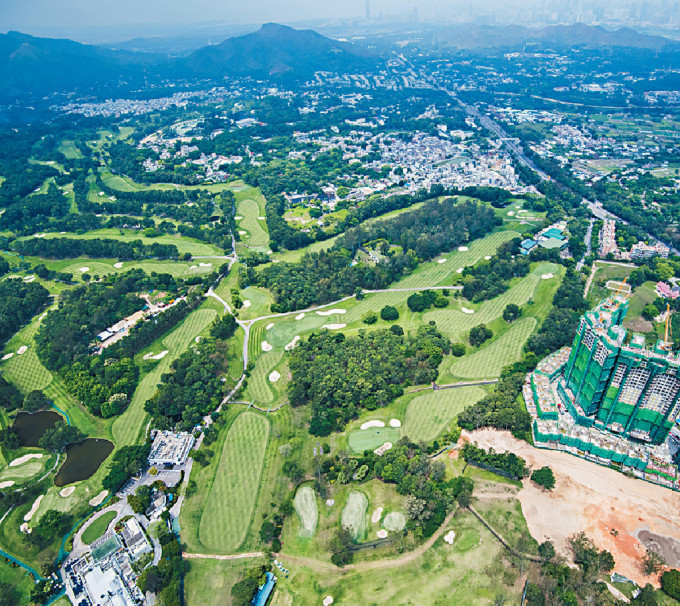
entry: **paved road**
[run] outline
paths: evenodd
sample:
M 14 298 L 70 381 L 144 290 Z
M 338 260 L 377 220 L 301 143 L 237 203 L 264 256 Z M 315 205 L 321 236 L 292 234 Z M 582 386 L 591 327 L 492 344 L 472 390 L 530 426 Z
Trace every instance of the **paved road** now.
M 576 266 L 576 270 L 579 271 L 582 269 L 585 263 L 585 259 L 591 254 L 591 250 L 592 230 L 594 223 L 594 218 L 591 218 L 587 230 L 585 237 L 586 251 L 581 259 Z

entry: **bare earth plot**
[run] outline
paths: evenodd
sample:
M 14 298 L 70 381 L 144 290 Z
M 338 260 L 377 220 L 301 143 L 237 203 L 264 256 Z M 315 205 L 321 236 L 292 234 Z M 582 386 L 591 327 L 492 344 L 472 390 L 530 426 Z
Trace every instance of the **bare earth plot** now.
M 651 538 L 663 548 L 668 564 L 673 567 L 680 567 L 680 561 L 675 553 L 680 553 L 680 517 L 678 513 L 678 495 L 670 490 L 638 479 L 630 478 L 612 469 L 603 467 L 567 453 L 535 448 L 513 437 L 510 433 L 491 430 L 479 430 L 468 435 L 483 448 L 493 447 L 498 452 L 510 451 L 524 458 L 531 467 L 550 466 L 555 474 L 556 488 L 547 492 L 528 480 L 518 494 L 531 536 L 539 542 L 549 539 L 553 541 L 558 552 L 569 557 L 568 537 L 582 530 L 592 539 L 598 548 L 610 551 L 616 562 L 615 571 L 643 585 L 651 581 L 658 585 L 655 578 L 642 576 L 640 560 L 646 551 L 642 541 Z M 612 533 L 613 528 L 619 533 L 615 537 Z

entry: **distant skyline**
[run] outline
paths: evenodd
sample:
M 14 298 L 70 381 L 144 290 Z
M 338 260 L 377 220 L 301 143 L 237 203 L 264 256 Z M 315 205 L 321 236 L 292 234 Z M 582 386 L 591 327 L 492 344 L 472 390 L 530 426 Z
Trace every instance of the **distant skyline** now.
M 250 24 L 254 26 L 271 21 L 286 23 L 333 20 L 377 21 L 386 16 L 396 16 L 400 20 L 438 23 L 476 21 L 480 23 L 519 23 L 536 24 L 564 22 L 627 24 L 644 24 L 661 27 L 680 27 L 680 0 L 473 0 L 324 0 L 252 0 L 246 3 L 229 0 L 122 0 L 0 0 L 0 31 L 5 32 L 12 29 L 39 36 L 63 36 L 85 41 L 121 41 L 130 38 L 182 34 L 225 26 Z

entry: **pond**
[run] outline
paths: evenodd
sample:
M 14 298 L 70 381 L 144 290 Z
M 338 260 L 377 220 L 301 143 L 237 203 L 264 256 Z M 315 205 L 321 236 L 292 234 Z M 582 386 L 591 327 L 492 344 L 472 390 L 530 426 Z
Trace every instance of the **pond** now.
M 57 422 L 64 420 L 62 416 L 53 411 L 44 411 L 33 413 L 28 413 L 24 411 L 20 411 L 17 415 L 13 427 L 23 447 L 37 447 L 40 439 L 47 430 L 53 428 Z
M 55 485 L 60 487 L 76 482 L 88 479 L 95 473 L 103 462 L 110 454 L 114 448 L 114 444 L 108 440 L 95 438 L 88 438 L 83 441 L 71 444 L 66 449 L 67 459 L 60 468 L 54 480 Z

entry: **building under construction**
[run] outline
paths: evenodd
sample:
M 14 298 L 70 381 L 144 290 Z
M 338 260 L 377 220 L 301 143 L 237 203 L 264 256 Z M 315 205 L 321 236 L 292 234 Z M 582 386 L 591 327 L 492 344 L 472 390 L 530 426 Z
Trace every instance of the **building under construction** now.
M 565 348 L 543 360 L 527 378 L 524 389 L 524 397 L 528 410 L 534 418 L 534 436 L 536 445 L 566 450 L 601 463 L 632 470 L 646 478 L 649 473 L 655 474 L 653 480 L 676 488 L 678 484 L 677 469 L 673 464 L 673 454 L 677 449 L 669 437 L 680 411 L 680 358 L 673 353 L 667 335 L 665 340 L 658 340 L 653 347 L 647 347 L 644 335 L 634 334 L 629 336 L 622 324 L 628 308 L 628 298 L 617 292 L 582 317 L 571 348 Z

